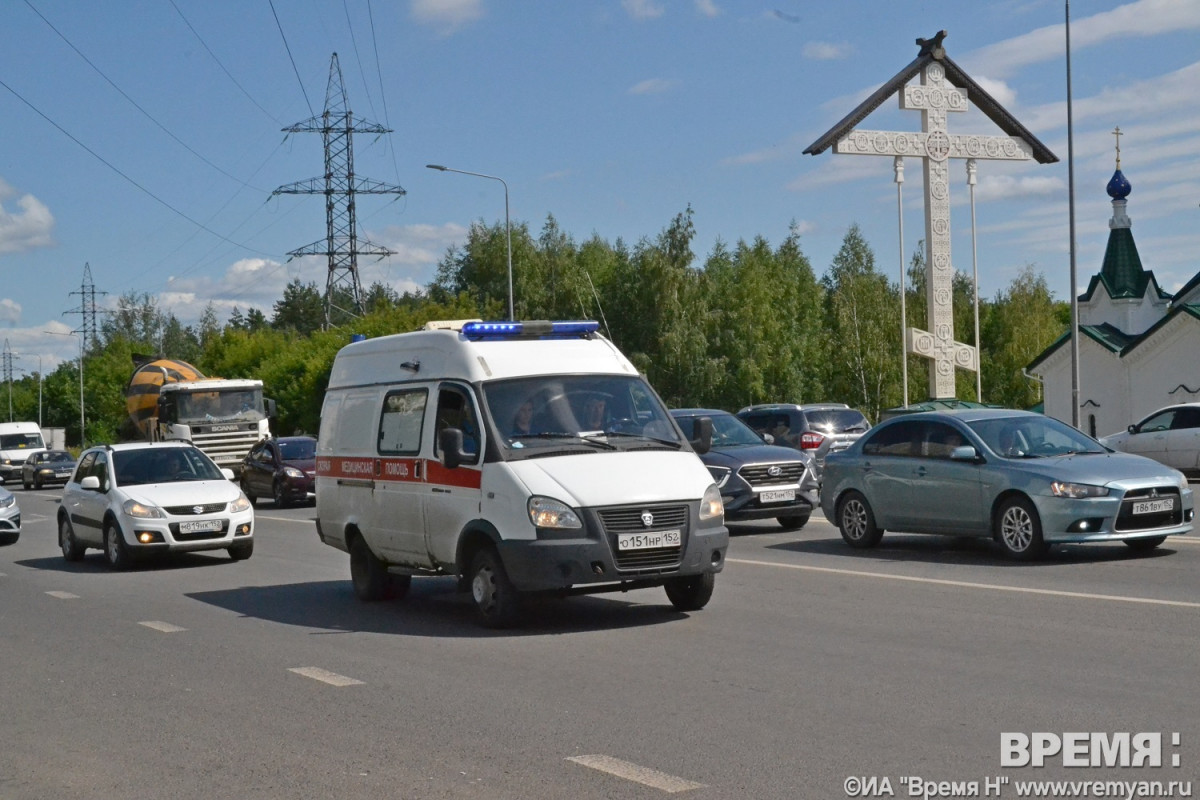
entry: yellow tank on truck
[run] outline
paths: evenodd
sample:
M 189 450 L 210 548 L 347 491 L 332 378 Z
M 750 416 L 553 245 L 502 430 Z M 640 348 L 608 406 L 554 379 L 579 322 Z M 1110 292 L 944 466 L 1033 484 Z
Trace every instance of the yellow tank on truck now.
M 155 359 L 140 363 L 125 390 L 126 406 L 130 424 L 143 439 L 150 440 L 154 438 L 153 431 L 157 414 L 157 405 L 160 387 L 165 383 L 203 380 L 207 377 L 191 364 L 182 361 L 169 359 Z

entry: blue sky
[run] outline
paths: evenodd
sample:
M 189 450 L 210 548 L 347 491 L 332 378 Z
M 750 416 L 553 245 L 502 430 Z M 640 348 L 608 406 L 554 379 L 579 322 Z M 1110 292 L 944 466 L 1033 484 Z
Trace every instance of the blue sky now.
M 630 244 L 656 235 L 690 204 L 696 225 L 695 253 L 701 262 L 719 239 L 729 244 L 761 235 L 777 246 L 794 221 L 815 271 L 823 274 L 851 223 L 861 226 L 882 271 L 897 278 L 900 258 L 891 159 L 801 152 L 918 54 L 914 40 L 946 29 L 946 52 L 1062 159 L 1054 165 L 980 163 L 976 200 L 980 291 L 988 298 L 1008 285 L 1026 263 L 1043 273 L 1060 300 L 1070 296 L 1064 0 L 875 0 L 734 2 L 730 0 L 609 0 L 518 2 L 491 0 L 105 0 L 7 0 L 0 31 L 0 324 L 20 375 L 77 355 L 77 342 L 61 334 L 77 328 L 85 262 L 105 305 L 127 292 L 148 293 L 190 325 L 211 301 L 223 322 L 234 307 L 270 309 L 293 278 L 325 287 L 326 265 L 319 257 L 288 261 L 287 252 L 324 238 L 325 216 L 320 196 L 271 196 L 272 189 L 323 174 L 321 136 L 281 131 L 322 111 L 332 53 L 336 51 L 353 113 L 394 130 L 390 135 L 355 137 L 356 174 L 406 188 L 404 197 L 358 196 L 358 234 L 397 253 L 385 260 L 359 262 L 363 286 L 381 279 L 401 291 L 429 283 L 437 260 L 477 221 L 504 221 L 504 189 L 495 181 L 427 170 L 429 162 L 500 177 L 508 184 L 511 217 L 538 233 L 549 214 L 579 243 L 595 234 Z M 1128 210 L 1144 265 L 1171 291 L 1200 271 L 1200 0 L 1078 0 L 1070 6 L 1078 284 L 1100 268 L 1111 210 L 1104 188 L 1114 168 L 1114 128 L 1120 125 L 1122 169 L 1133 185 Z M 952 189 L 953 265 L 971 274 L 970 214 L 964 167 L 956 161 Z M 923 232 L 919 162 L 908 161 L 904 191 L 905 260 Z M 861 125 L 866 129 L 919 130 L 921 117 L 889 100 Z M 997 134 L 994 123 L 975 111 L 951 116 L 949 132 Z

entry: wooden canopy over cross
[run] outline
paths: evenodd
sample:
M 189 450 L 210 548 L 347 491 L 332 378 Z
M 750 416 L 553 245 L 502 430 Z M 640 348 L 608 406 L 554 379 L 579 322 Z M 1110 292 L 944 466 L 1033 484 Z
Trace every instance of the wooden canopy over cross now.
M 908 328 L 904 350 L 931 359 L 929 382 L 930 400 L 955 398 L 955 368 L 979 370 L 977 348 L 954 340 L 952 299 L 953 269 L 950 253 L 950 213 L 948 159 L 965 158 L 972 167 L 975 160 L 1036 160 L 1040 163 L 1052 163 L 1059 159 L 946 56 L 942 43 L 947 33 L 941 30 L 933 39 L 916 39 L 921 49 L 917 58 L 803 152 L 816 155 L 833 145 L 836 153 L 920 158 L 923 162 L 926 233 L 926 294 L 930 332 Z M 901 109 L 922 111 L 922 132 L 916 133 L 856 130 L 856 126 L 889 97 L 899 92 Z M 1002 129 L 1006 136 L 948 134 L 946 113 L 967 111 L 968 98 Z M 909 86 L 907 81 L 920 74 L 920 85 Z

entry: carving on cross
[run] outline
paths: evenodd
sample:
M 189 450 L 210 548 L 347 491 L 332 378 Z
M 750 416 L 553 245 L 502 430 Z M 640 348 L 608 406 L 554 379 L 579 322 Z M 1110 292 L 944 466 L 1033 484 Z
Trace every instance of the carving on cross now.
M 1021 138 L 1010 136 L 952 135 L 947 132 L 947 113 L 967 111 L 967 93 L 947 82 L 943 65 L 935 61 L 922 68 L 920 85 L 906 85 L 900 96 L 900 109 L 922 111 L 922 131 L 918 133 L 852 130 L 834 144 L 834 153 L 920 158 L 923 163 L 926 228 L 926 294 L 930 332 L 909 327 L 906 337 L 906 351 L 932 360 L 929 381 L 930 399 L 950 399 L 955 397 L 955 368 L 978 371 L 978 353 L 975 347 L 954 340 L 952 299 L 953 271 L 951 255 L 948 159 L 955 158 L 999 160 L 1030 160 L 1033 156 L 1031 146 Z M 940 37 L 926 43 L 933 49 L 940 45 Z

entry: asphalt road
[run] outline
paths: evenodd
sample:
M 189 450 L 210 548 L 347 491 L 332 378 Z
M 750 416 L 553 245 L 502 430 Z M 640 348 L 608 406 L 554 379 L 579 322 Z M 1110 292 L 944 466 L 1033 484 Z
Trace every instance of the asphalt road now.
M 887 534 L 877 551 L 852 552 L 820 516 L 796 534 L 765 523 L 737 528 L 710 606 L 694 615 L 674 612 L 661 589 L 535 602 L 519 630 L 492 633 L 476 626 L 469 600 L 450 579 L 416 579 L 407 600 L 367 605 L 353 598 L 346 556 L 317 541 L 311 507 L 279 510 L 259 501 L 255 556 L 237 564 L 222 553 L 185 556 L 111 573 L 96 550 L 76 565 L 63 562 L 56 543 L 57 491 L 16 489 L 25 529 L 17 544 L 0 548 L 0 800 L 96 798 L 730 798 L 837 798 L 855 796 L 854 778 L 886 782 L 895 797 L 931 795 L 929 781 L 960 782 L 963 796 L 1017 797 L 1018 781 L 1057 778 L 1080 781 L 1200 781 L 1200 642 L 1200 543 L 1191 537 L 1171 540 L 1152 555 L 1135 557 L 1121 545 L 1059 547 L 1042 563 L 1014 565 L 986 544 L 963 540 Z M 1093 733 L 1119 745 L 1123 734 L 1159 734 L 1161 767 L 1063 767 L 1060 753 L 1041 768 L 1002 767 L 1002 733 Z M 1121 763 L 1119 747 L 1097 762 Z

